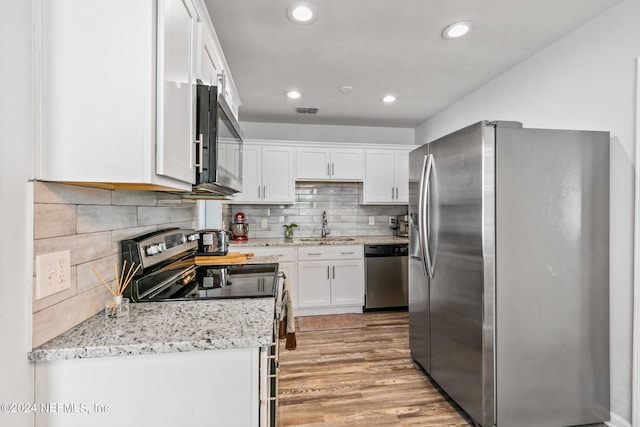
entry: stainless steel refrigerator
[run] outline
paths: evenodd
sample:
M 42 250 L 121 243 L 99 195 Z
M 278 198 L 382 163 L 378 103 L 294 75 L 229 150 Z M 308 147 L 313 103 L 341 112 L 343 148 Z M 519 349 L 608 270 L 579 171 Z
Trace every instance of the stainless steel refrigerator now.
M 482 122 L 472 125 L 416 149 L 410 155 L 410 203 L 409 311 L 411 356 L 475 422 L 485 427 L 559 427 L 601 422 L 609 419 L 609 132 L 528 129 L 516 122 Z

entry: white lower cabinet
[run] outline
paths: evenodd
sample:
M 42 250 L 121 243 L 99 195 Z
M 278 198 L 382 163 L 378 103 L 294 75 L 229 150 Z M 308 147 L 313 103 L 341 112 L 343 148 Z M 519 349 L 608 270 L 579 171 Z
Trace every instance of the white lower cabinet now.
M 298 248 L 298 314 L 322 314 L 356 312 L 361 312 L 364 301 L 364 271 L 363 248 L 359 245 L 347 245 L 345 246 L 307 246 Z
M 229 252 L 252 253 L 256 256 L 265 256 L 274 255 L 278 257 L 279 268 L 290 279 L 293 305 L 295 316 L 299 316 L 319 314 L 358 313 L 362 311 L 364 303 L 364 258 L 362 245 L 292 246 L 243 246 L 231 244 Z
M 227 426 L 243 426 L 260 427 L 260 395 L 264 393 L 265 382 L 261 385 L 259 368 L 261 349 L 257 348 L 232 349 L 63 360 L 37 362 L 35 366 L 35 403 L 38 408 L 35 417 L 35 427 L 62 427 L 165 426 L 183 425 L 192 427 Z

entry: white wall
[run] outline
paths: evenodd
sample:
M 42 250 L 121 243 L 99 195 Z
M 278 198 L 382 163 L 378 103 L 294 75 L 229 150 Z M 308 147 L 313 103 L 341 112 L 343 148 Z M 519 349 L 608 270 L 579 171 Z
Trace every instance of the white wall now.
M 385 144 L 414 144 L 414 128 L 367 127 L 361 126 L 320 125 L 308 124 L 272 123 L 250 122 L 241 122 L 240 125 L 245 139 L 289 140 L 300 141 L 339 142 Z
M 32 143 L 33 139 L 32 94 L 32 64 L 31 31 L 32 1 L 1 1 L 0 6 L 0 56 L 3 60 L 0 69 L 0 273 L 0 403 L 33 403 L 33 368 L 27 361 L 27 352 L 31 350 L 31 301 L 33 221 L 33 185 L 27 181 L 32 177 Z M 0 410 L 0 426 L 33 426 L 33 417 L 29 414 L 7 413 Z
M 522 122 L 525 127 L 597 130 L 611 131 L 610 268 L 611 346 L 611 407 L 613 424 L 630 425 L 631 409 L 633 286 L 633 191 L 635 147 L 635 128 L 636 58 L 640 56 L 640 2 L 636 0 L 623 0 L 620 4 L 598 17 L 420 125 L 416 130 L 416 145 L 428 142 L 466 125 L 481 120 L 514 120 Z

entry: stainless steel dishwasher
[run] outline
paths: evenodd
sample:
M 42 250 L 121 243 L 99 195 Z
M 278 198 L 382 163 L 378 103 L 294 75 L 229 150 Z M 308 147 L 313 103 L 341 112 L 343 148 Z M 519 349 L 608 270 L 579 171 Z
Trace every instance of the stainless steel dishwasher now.
M 389 308 L 403 308 L 408 306 L 408 243 L 397 243 L 395 244 L 368 244 L 364 246 L 365 268 L 365 310 Z

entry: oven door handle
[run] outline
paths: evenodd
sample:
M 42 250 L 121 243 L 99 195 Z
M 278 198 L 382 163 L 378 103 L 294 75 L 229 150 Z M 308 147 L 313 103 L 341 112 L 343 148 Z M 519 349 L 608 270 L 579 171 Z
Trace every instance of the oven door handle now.
M 187 268 L 173 275 L 142 293 L 139 294 L 139 300 L 151 300 L 157 295 L 169 286 L 179 280 L 185 279 L 195 273 L 196 265 Z M 137 281 L 134 285 L 138 285 Z M 186 286 L 186 283 L 182 284 Z M 136 290 L 139 292 L 139 289 Z

